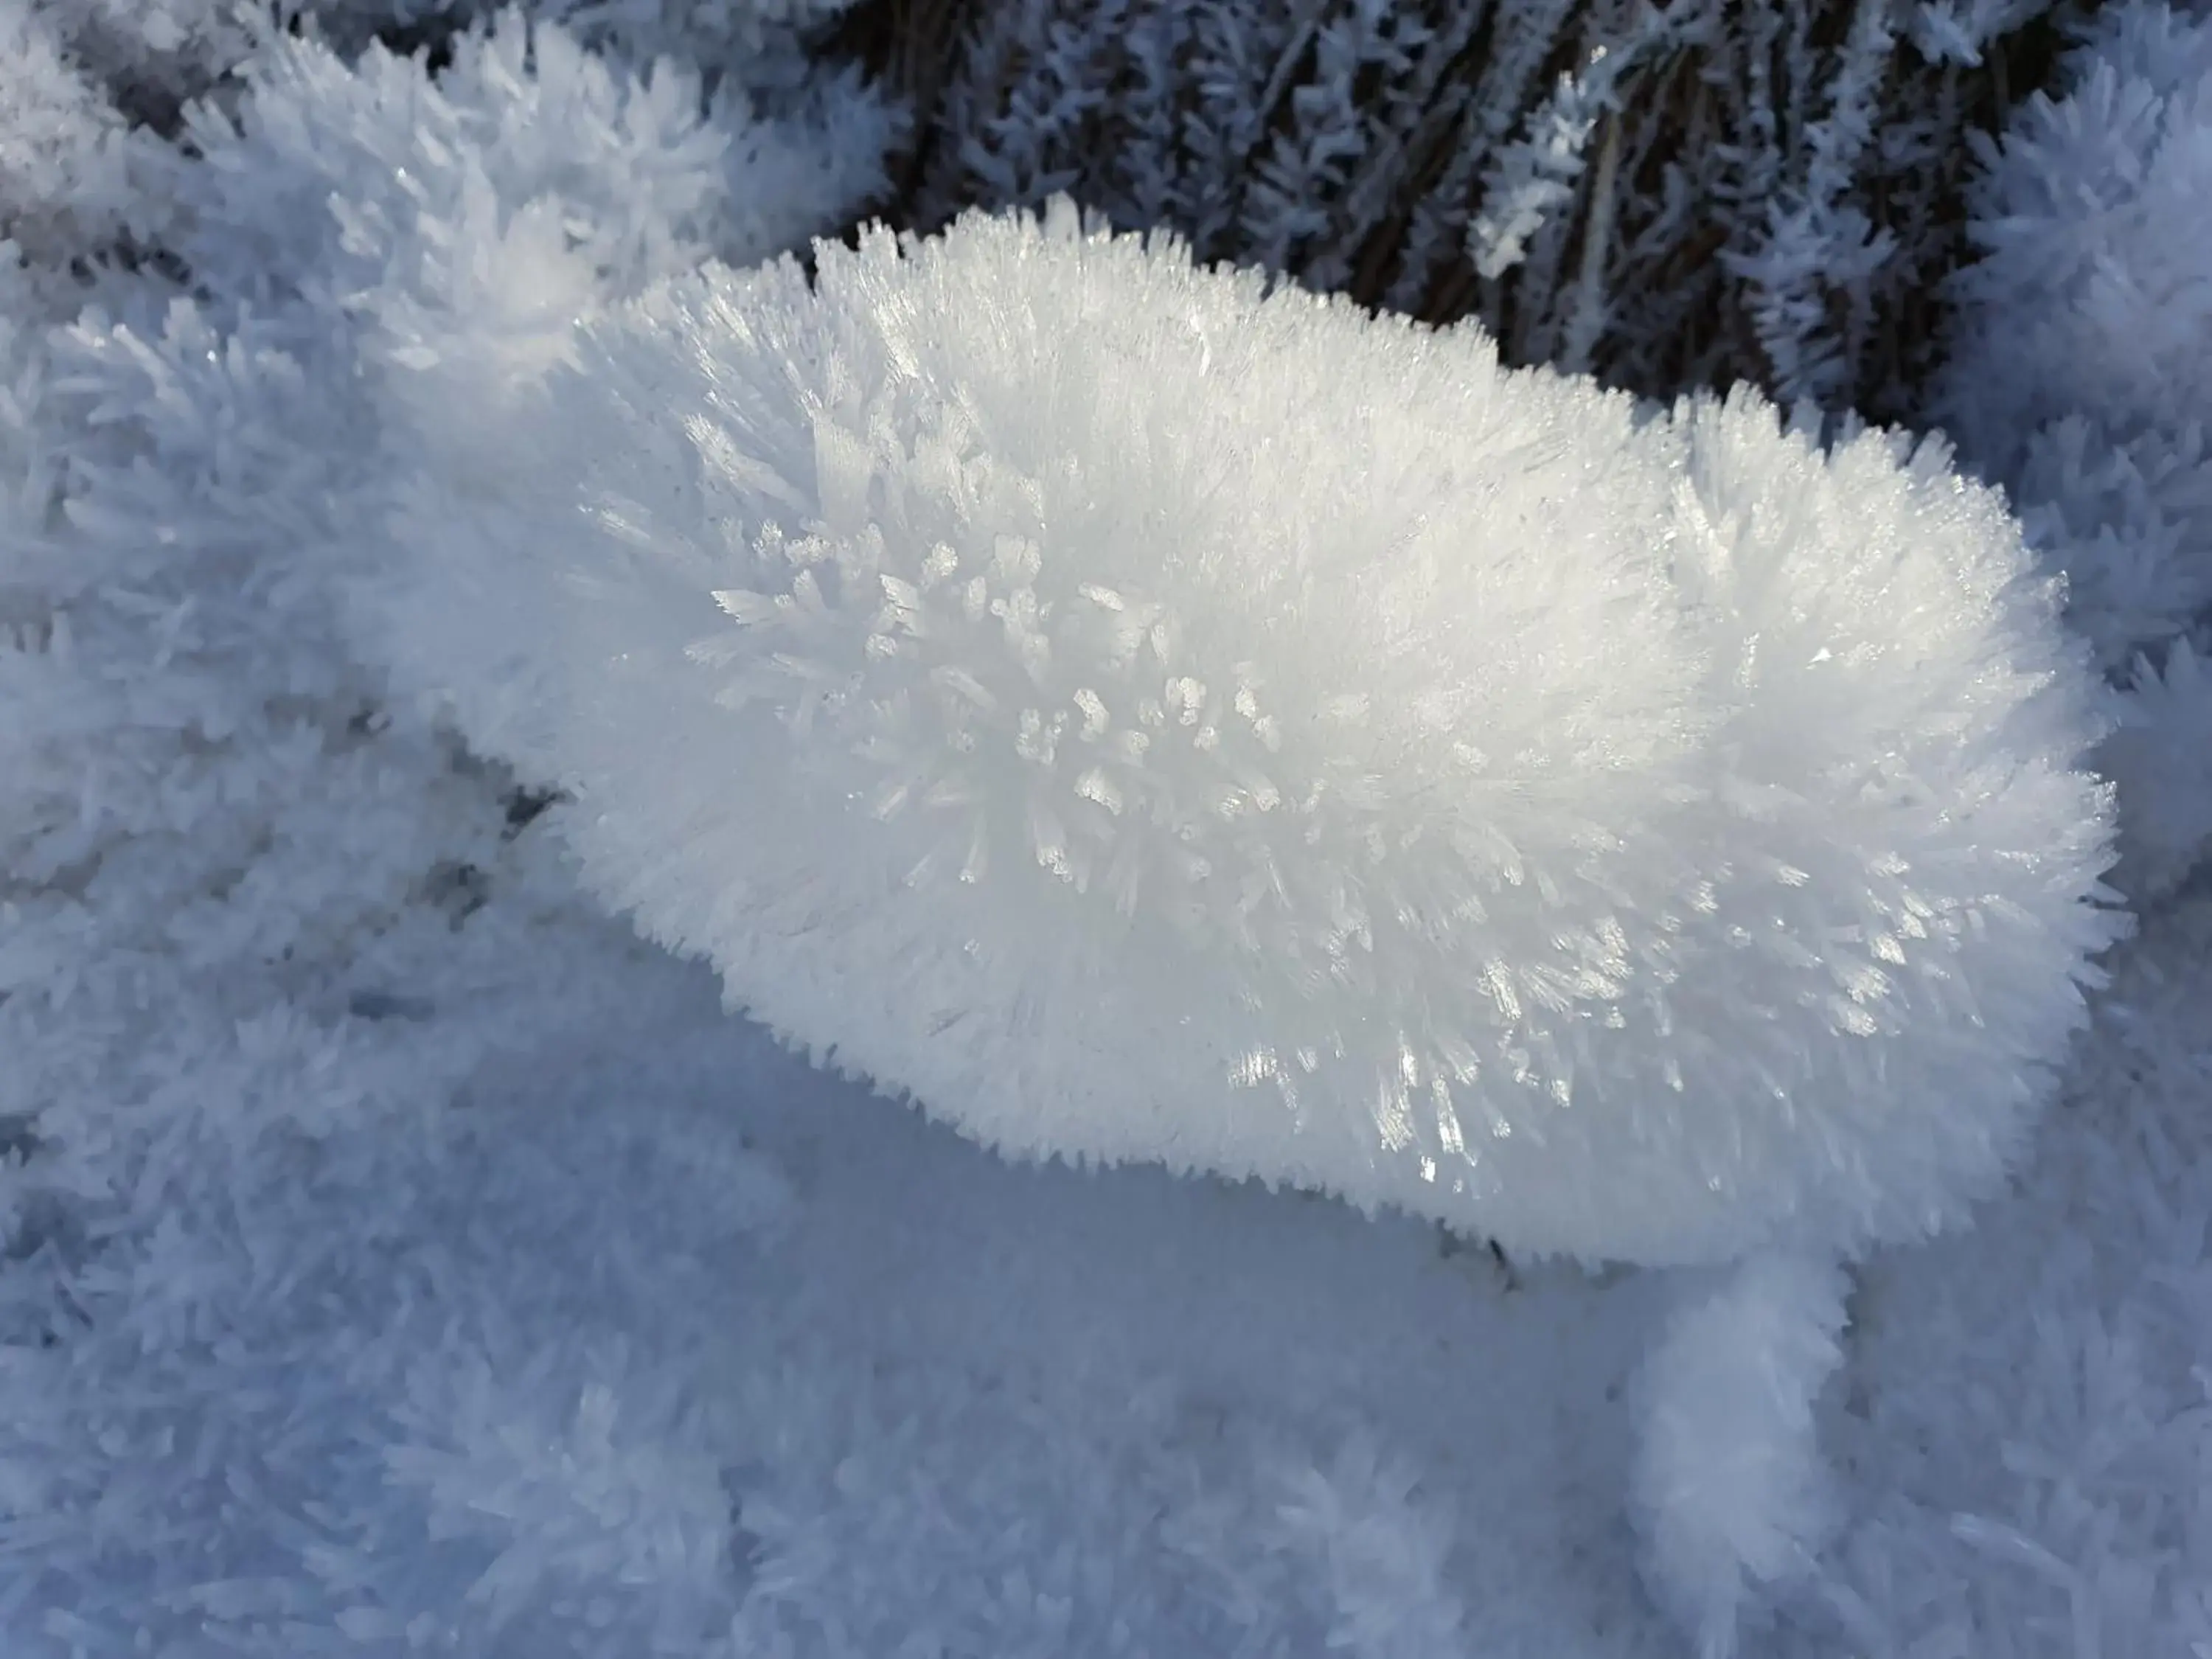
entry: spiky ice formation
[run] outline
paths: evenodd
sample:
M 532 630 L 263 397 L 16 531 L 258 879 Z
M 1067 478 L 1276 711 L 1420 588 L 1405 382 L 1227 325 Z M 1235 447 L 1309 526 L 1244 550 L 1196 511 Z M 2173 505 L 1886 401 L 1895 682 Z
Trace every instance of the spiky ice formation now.
M 589 879 L 660 940 L 713 959 L 735 1005 L 1004 1151 L 1256 1176 L 1432 1215 L 1517 1249 L 1661 1263 L 1722 1260 L 1772 1242 L 1845 1248 L 1939 1226 L 2003 1169 L 2081 1012 L 2081 986 L 2119 923 L 2096 902 L 2110 836 L 2107 793 L 2078 764 L 2095 731 L 2082 664 L 1997 496 L 1955 477 L 1941 447 L 1867 432 L 1823 447 L 1747 393 L 1659 412 L 1548 371 L 1506 372 L 1474 328 L 1434 333 L 1081 227 L 1064 207 L 1042 221 L 969 217 L 937 240 L 822 247 L 813 284 L 793 265 L 678 280 L 580 334 L 574 362 L 469 445 L 444 421 L 398 538 L 411 551 L 377 606 L 403 678 L 447 695 L 473 741 L 577 793 L 568 827 Z

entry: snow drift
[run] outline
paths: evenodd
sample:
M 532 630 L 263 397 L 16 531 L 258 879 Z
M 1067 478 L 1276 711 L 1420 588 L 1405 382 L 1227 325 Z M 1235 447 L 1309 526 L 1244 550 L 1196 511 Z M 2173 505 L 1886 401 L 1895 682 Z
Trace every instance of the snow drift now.
M 2079 762 L 2098 735 L 2088 668 L 1997 495 L 1955 477 L 1940 445 L 1860 430 L 1825 445 L 1747 393 L 1656 411 L 1548 370 L 1506 372 L 1478 331 L 1428 331 L 1081 226 L 1061 207 L 1042 222 L 971 216 L 934 241 L 821 246 L 812 284 L 795 264 L 680 277 L 592 323 L 541 386 L 448 374 L 399 401 L 442 411 L 401 514 L 398 574 L 372 587 L 385 648 L 410 684 L 446 696 L 471 742 L 580 798 L 565 821 L 589 882 L 658 939 L 714 961 L 732 998 L 787 1037 L 1015 1154 L 1158 1162 L 1402 1206 L 1526 1251 L 1664 1263 L 1724 1261 L 1765 1246 L 1847 1249 L 1941 1226 L 2002 1171 L 2083 1012 L 2081 988 L 2120 923 L 2100 904 L 2111 803 Z

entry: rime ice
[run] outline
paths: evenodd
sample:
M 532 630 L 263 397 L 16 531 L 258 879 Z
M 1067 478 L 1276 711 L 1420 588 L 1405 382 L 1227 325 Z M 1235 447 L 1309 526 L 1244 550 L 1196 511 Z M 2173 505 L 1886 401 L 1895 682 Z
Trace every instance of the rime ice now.
M 812 288 L 793 265 L 678 280 L 596 325 L 500 443 L 535 457 L 528 476 L 500 486 L 459 451 L 407 517 L 416 559 L 387 607 L 388 635 L 419 683 L 449 692 L 472 739 L 579 792 L 572 830 L 589 880 L 659 939 L 714 960 L 735 1004 L 1006 1152 L 1253 1176 L 1431 1215 L 1522 1250 L 1663 1263 L 1724 1260 L 1766 1244 L 1847 1249 L 1941 1225 L 2003 1170 L 2081 1012 L 2081 987 L 2118 924 L 2095 901 L 2110 841 L 2108 799 L 2080 761 L 2097 734 L 2087 672 L 1998 497 L 1955 477 L 1941 447 L 1861 431 L 1824 447 L 1748 394 L 1655 411 L 1549 371 L 1506 373 L 1474 329 L 1435 333 L 1188 261 L 1177 246 L 1087 232 L 1063 210 L 1042 222 L 973 216 L 932 242 L 822 248 Z

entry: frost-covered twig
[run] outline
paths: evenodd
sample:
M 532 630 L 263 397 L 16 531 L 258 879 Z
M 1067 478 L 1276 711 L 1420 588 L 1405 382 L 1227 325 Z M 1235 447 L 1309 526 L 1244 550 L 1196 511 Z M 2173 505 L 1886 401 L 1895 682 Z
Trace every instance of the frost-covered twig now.
M 1439 321 L 1478 314 L 1520 361 L 1550 361 L 1568 345 L 1607 380 L 1668 397 L 1696 384 L 1754 378 L 1781 395 L 1903 416 L 1929 367 L 1924 289 L 1964 255 L 1960 201 L 1968 132 L 2009 88 L 2007 67 L 2055 0 L 1913 8 L 1889 0 L 1787 0 L 1751 7 L 1708 0 L 1441 0 L 1435 7 L 1379 7 L 1370 1 L 1124 0 L 1107 9 L 1066 0 L 990 0 L 975 8 L 944 101 L 923 117 L 932 162 L 899 222 L 928 229 L 968 205 L 1030 206 L 1062 187 L 1123 228 L 1164 225 L 1184 232 L 1203 258 L 1256 263 L 1303 283 Z M 1603 234 L 1586 234 L 1597 204 L 1582 150 L 1607 118 L 1618 148 Z M 1585 307 L 1590 246 L 1602 252 L 1607 306 Z

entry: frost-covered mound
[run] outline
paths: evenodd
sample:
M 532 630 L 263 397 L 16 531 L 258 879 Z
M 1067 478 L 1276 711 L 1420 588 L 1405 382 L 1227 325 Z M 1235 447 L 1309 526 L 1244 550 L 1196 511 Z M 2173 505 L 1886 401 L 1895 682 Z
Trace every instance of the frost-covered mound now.
M 1479 331 L 1427 332 L 1232 273 L 1194 271 L 1179 247 L 1083 232 L 1064 211 L 1044 222 L 970 218 L 939 241 L 823 248 L 812 286 L 794 265 L 679 280 L 590 328 L 542 392 L 448 369 L 415 406 L 439 410 L 396 538 L 407 550 L 381 632 L 406 681 L 448 694 L 472 743 L 581 798 L 568 825 L 590 881 L 660 940 L 713 959 L 733 1002 L 1006 1151 L 1254 1175 L 1433 1215 L 1525 1250 L 1665 1262 L 1723 1259 L 1770 1241 L 1853 1247 L 1940 1225 L 2002 1170 L 2082 1013 L 2080 984 L 2117 925 L 2095 902 L 2109 805 L 2078 762 L 2094 738 L 2087 674 L 1998 498 L 1954 477 L 1942 447 L 1863 432 L 1824 448 L 1752 398 L 1690 400 L 1667 416 L 1549 372 L 1504 373 Z

